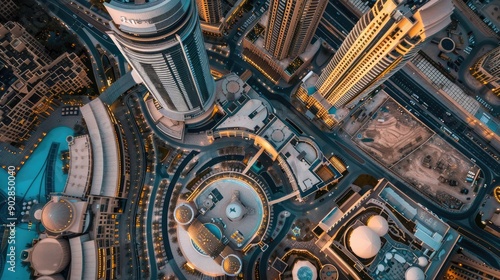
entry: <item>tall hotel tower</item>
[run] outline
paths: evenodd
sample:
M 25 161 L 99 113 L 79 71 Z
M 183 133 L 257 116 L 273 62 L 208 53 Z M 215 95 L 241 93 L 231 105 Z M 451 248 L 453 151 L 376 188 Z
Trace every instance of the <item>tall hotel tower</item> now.
M 328 2 L 324 0 L 270 0 L 269 14 L 264 47 L 274 58 L 281 60 L 288 57 L 293 58 L 304 52 L 311 41 Z
M 121 52 L 132 66 L 150 92 L 162 107 L 160 112 L 169 118 L 176 121 L 195 122 L 199 120 L 212 109 L 215 97 L 215 83 L 210 73 L 208 58 L 204 46 L 196 5 L 193 0 L 138 0 L 134 2 L 126 3 L 113 0 L 105 5 L 112 19 L 109 35 Z
M 222 17 L 222 15 L 221 0 L 196 0 L 196 1 L 198 8 L 200 18 L 207 23 L 213 24 L 218 23 L 219 23 Z
M 397 71 L 416 54 L 424 41 L 446 27 L 451 21 L 450 16 L 454 8 L 450 0 L 426 0 L 422 1 L 400 0 L 378 0 L 369 12 L 362 16 L 327 66 L 323 70 L 319 78 L 312 85 L 305 80 L 297 92 L 297 96 L 313 114 L 330 126 L 334 124 L 331 118 L 335 118 L 336 110 L 342 107 L 356 98 L 371 92 Z

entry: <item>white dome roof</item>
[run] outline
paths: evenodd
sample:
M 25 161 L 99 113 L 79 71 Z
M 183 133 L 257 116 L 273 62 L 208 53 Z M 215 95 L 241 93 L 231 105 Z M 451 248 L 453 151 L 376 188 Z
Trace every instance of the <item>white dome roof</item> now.
M 416 267 L 411 267 L 405 271 L 405 280 L 425 280 L 424 272 L 420 268 Z
M 317 279 L 317 270 L 315 266 L 309 261 L 305 260 L 298 260 L 294 265 L 292 271 L 292 279 L 295 280 L 313 280 Z
M 64 232 L 66 230 L 72 225 L 75 219 L 75 215 L 76 209 L 73 203 L 65 199 L 59 199 L 57 202 L 53 201 L 49 201 L 42 209 L 41 221 L 44 227 L 51 232 L 56 233 Z
M 387 220 L 383 217 L 379 215 L 375 215 L 371 217 L 368 220 L 367 226 L 380 236 L 381 236 L 385 235 L 388 231 L 388 224 Z
M 236 201 L 228 204 L 226 208 L 226 216 L 231 220 L 237 220 L 241 219 L 243 212 L 243 208 L 241 204 L 237 201 Z
M 69 243 L 67 240 L 61 239 L 45 238 L 36 243 L 31 252 L 31 265 L 39 274 L 44 275 L 50 275 L 61 272 L 68 265 L 70 261 L 70 252 Z
M 423 267 L 427 266 L 428 262 L 427 258 L 426 258 L 423 256 L 422 256 L 418 258 L 418 262 L 419 266 Z
M 368 259 L 374 257 L 379 251 L 381 247 L 381 241 L 379 236 L 373 230 L 366 226 L 359 226 L 352 231 L 349 238 L 349 245 L 354 254 L 361 258 Z

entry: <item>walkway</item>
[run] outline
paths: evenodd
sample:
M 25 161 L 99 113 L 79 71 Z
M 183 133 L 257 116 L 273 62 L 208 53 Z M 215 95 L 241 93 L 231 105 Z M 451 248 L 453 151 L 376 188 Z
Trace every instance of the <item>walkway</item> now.
M 108 105 L 112 105 L 118 98 L 131 88 L 137 84 L 132 75 L 133 70 L 120 77 L 118 80 L 117 80 L 102 93 L 99 97 L 102 101 L 104 103 Z
M 295 191 L 289 194 L 274 200 L 273 200 L 268 203 L 270 206 L 281 202 L 287 200 L 300 194 L 300 192 L 299 190 L 295 190 Z
M 57 157 L 57 153 L 59 149 L 60 143 L 56 142 L 52 143 L 47 157 L 47 163 L 45 171 L 45 194 L 47 198 L 51 193 L 55 192 L 54 183 L 54 172 L 55 172 L 54 168 L 56 161 Z
M 263 146 L 257 153 L 248 163 L 246 167 L 243 171 L 242 174 L 246 174 L 253 165 L 255 162 L 260 156 L 264 151 L 265 150 Z

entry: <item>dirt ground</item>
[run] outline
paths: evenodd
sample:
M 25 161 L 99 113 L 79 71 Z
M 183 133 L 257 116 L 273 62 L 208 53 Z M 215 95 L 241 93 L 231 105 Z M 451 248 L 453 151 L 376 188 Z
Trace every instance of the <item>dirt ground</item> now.
M 402 177 L 411 184 L 415 186 L 428 196 L 443 206 L 453 209 L 459 209 L 471 203 L 474 199 L 471 183 L 466 182 L 465 179 L 469 171 L 477 172 L 477 168 L 470 162 L 470 160 L 460 153 L 440 137 L 436 135 L 392 168 L 393 171 Z M 443 179 L 450 180 L 454 180 L 459 184 L 456 186 L 451 186 Z M 467 195 L 459 193 L 462 188 L 466 188 L 470 191 Z M 424 163 L 426 156 L 429 161 Z M 440 182 L 439 176 L 442 177 Z
M 367 121 L 352 137 L 353 141 L 360 147 L 373 157 L 385 164 L 389 168 L 400 160 L 432 136 L 433 132 L 417 120 L 397 103 L 393 99 L 388 99 L 385 103 L 384 102 L 372 116 L 366 116 Z

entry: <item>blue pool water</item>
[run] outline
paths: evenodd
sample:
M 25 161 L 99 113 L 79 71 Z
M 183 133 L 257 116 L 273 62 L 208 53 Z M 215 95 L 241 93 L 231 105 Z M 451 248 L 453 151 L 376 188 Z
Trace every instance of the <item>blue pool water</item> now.
M 299 280 L 312 280 L 313 274 L 312 270 L 308 267 L 304 267 L 306 266 L 299 268 L 297 275 Z
M 222 233 L 220 229 L 214 224 L 210 223 L 204 223 L 205 227 L 217 238 L 220 240 L 222 239 Z M 199 247 L 195 244 L 193 240 L 191 240 L 191 242 L 194 248 L 201 254 L 206 256 L 207 254 Z
M 73 130 L 68 127 L 59 127 L 50 131 L 43 139 L 16 175 L 16 194 L 18 203 L 21 203 L 20 199 L 24 198 L 27 200 L 37 199 L 42 202 L 46 200 L 44 172 L 46 164 L 46 160 L 52 143 L 56 142 L 60 143 L 54 168 L 54 192 L 63 192 L 67 176 L 62 171 L 62 162 L 60 158 L 60 151 L 69 149 L 66 140 L 66 136 L 73 135 Z M 15 245 L 16 247 L 16 273 L 8 271 L 9 265 L 5 263 L 5 255 L 1 256 L 3 268 L 2 274 L 0 274 L 0 279 L 29 279 L 29 268 L 21 266 L 21 261 L 20 257 L 22 252 L 27 246 L 27 244 L 31 244 L 32 239 L 37 238 L 38 234 L 34 225 L 30 229 L 26 223 L 16 225 Z M 1 190 L 2 194 L 6 194 L 4 185 L 8 180 L 8 175 L 6 171 L 0 168 L 0 174 Z M 19 213 L 22 209 L 16 209 Z M 1 213 L 0 215 L 4 215 L 7 213 Z

